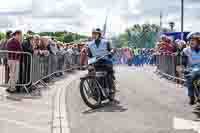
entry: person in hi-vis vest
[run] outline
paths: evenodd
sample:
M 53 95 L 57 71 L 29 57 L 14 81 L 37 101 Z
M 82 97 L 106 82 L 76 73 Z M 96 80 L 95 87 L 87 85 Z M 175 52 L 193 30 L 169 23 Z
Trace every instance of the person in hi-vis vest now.
M 93 39 L 90 43 L 89 41 L 88 48 L 88 56 L 89 58 L 96 57 L 101 57 L 105 55 L 109 54 L 108 56 L 106 56 L 100 60 L 95 64 L 95 69 L 96 71 L 104 69 L 105 70 L 114 77 L 113 65 L 112 61 L 112 57 L 113 56 L 108 53 L 112 53 L 113 52 L 111 46 L 110 42 L 105 39 L 102 37 L 102 33 L 100 29 L 98 28 L 92 31 Z M 101 66 L 103 65 L 104 67 L 102 68 Z
M 183 51 L 183 53 L 186 57 L 185 62 L 181 64 L 185 64 L 186 68 L 192 68 L 199 67 L 200 65 L 200 33 L 198 32 L 191 32 L 187 37 L 188 41 L 189 39 L 190 47 L 185 48 Z M 194 81 L 194 76 L 186 76 L 186 83 L 188 91 L 189 100 L 189 104 L 192 105 L 198 102 L 199 104 L 200 100 L 200 99 L 196 99 L 196 97 L 194 96 L 200 95 L 195 93 L 193 79 Z M 186 75 L 188 75 L 187 73 Z

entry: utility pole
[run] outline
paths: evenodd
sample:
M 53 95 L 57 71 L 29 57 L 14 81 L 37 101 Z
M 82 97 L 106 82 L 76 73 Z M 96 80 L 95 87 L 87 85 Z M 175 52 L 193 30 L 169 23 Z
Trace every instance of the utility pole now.
M 164 13 L 160 12 L 160 28 L 162 31 L 162 24 L 163 14 Z
M 183 41 L 184 37 L 184 0 L 181 0 L 181 38 Z

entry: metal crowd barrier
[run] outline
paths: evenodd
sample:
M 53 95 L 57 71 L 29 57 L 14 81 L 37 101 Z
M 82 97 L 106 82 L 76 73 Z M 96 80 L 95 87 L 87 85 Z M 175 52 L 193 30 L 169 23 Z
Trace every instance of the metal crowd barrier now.
M 157 70 L 162 74 L 173 79 L 179 80 L 181 81 L 185 81 L 182 75 L 181 77 L 180 74 L 181 73 L 182 73 L 181 76 L 183 73 L 184 66 L 183 63 L 183 58 L 184 60 L 183 56 L 178 56 L 171 54 L 159 54 L 155 55 L 156 57 L 156 62 Z
M 47 55 L 37 54 L 38 55 L 33 55 L 29 53 L 25 52 L 0 51 L 0 86 L 9 87 L 13 86 L 14 87 L 19 86 L 23 87 L 26 91 L 26 92 L 30 94 L 29 92 L 29 88 L 34 85 L 35 85 L 40 82 L 43 83 L 45 82 L 43 80 L 50 78 L 51 76 L 55 76 L 56 77 L 60 76 L 66 71 L 70 69 L 75 66 L 79 65 L 80 56 L 78 55 L 70 54 L 65 51 L 60 52 L 56 55 L 51 54 Z M 13 55 L 15 60 L 11 60 Z
M 67 71 L 72 68 L 78 66 L 79 63 L 73 60 L 75 59 L 74 55 L 72 54 L 66 53 L 68 52 L 62 52 L 64 53 L 59 53 L 56 55 L 51 54 L 47 56 L 34 55 L 33 58 L 33 82 L 36 83 L 39 81 L 47 79 L 52 76 L 60 76 L 64 73 L 63 72 Z M 79 56 L 75 58 L 81 58 Z
M 1 62 L 0 67 L 0 86 L 15 88 L 19 86 L 24 87 L 27 92 L 28 92 L 27 86 L 28 86 L 31 84 L 32 80 L 32 56 L 30 53 L 24 52 L 5 51 L 0 50 L 0 58 Z

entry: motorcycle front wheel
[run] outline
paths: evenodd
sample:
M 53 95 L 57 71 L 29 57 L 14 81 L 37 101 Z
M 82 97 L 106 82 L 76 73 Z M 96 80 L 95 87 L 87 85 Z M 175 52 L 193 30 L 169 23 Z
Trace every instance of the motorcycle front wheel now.
M 83 100 L 85 104 L 89 107 L 93 109 L 97 109 L 97 108 L 101 107 L 101 95 L 100 88 L 99 88 L 96 80 L 92 78 L 83 78 L 85 79 L 81 79 L 80 86 L 80 93 Z
M 115 100 L 116 92 L 116 85 L 114 79 L 114 77 L 112 76 L 108 77 L 112 80 L 110 80 L 112 83 L 111 82 L 112 86 L 112 87 L 110 91 L 111 91 L 108 98 L 110 100 L 108 101 L 112 101 L 111 102 Z

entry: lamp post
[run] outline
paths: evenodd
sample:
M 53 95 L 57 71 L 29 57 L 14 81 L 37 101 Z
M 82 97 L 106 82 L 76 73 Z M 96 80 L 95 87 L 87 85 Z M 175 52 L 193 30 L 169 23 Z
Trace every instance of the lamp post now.
M 181 38 L 183 41 L 184 37 L 184 0 L 181 0 Z

